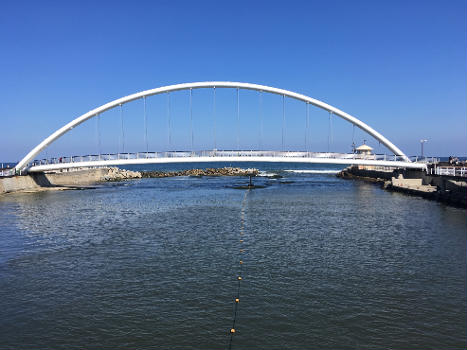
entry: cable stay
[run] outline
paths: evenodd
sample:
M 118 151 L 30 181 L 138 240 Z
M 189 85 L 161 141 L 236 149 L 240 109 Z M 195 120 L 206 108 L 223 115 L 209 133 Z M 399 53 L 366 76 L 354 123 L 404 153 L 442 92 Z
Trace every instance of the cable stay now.
M 258 92 L 259 96 L 259 121 L 260 125 L 259 136 L 259 149 L 262 150 L 263 148 L 263 91 L 260 91 Z
M 240 135 L 239 137 L 240 129 L 240 110 L 239 93 L 239 88 L 236 89 L 237 93 L 237 150 L 240 150 Z
M 332 136 L 332 118 L 333 112 L 331 111 L 329 111 L 329 118 L 328 135 L 328 153 L 331 152 L 331 146 L 333 141 Z
M 355 132 L 355 125 L 352 125 L 352 143 L 351 145 L 352 149 L 352 153 L 356 153 L 356 145 L 354 140 Z
M 100 161 L 101 157 L 101 143 L 100 126 L 100 114 L 97 114 L 96 117 L 96 133 L 97 143 L 97 147 L 99 158 Z
M 285 95 L 282 95 L 282 151 L 285 151 L 284 141 L 285 137 Z
M 120 113 L 121 131 L 121 137 L 122 153 L 125 153 L 125 139 L 124 128 L 123 111 L 123 106 L 124 105 L 120 104 Z
M 310 103 L 306 102 L 306 119 L 305 136 L 305 151 L 308 152 L 309 152 L 308 145 L 309 127 L 309 104 Z
M 148 144 L 148 135 L 147 120 L 146 103 L 146 97 L 143 97 L 144 109 L 144 125 L 145 131 L 144 138 L 146 149 L 146 158 L 148 157 L 148 153 L 149 149 Z
M 213 131 L 214 145 L 214 149 L 217 149 L 216 138 L 216 87 L 213 87 Z
M 190 87 L 190 97 L 189 101 L 190 111 L 190 125 L 191 143 L 191 149 L 193 153 L 194 151 L 194 142 L 193 125 L 193 119 L 192 102 L 192 90 Z
M 170 151 L 172 149 L 171 134 L 171 109 L 170 92 L 167 92 L 167 118 L 168 136 L 168 147 Z

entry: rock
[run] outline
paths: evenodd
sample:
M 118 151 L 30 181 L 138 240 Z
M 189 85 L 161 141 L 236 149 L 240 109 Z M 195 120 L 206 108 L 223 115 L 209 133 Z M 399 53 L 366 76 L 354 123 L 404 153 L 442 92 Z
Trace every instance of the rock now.
M 218 168 L 196 169 L 192 169 L 172 172 L 152 171 L 144 171 L 140 173 L 143 178 L 159 178 L 163 177 L 186 176 L 200 177 L 205 176 L 255 176 L 259 174 L 259 171 L 256 169 L 247 169 L 228 167 Z
M 133 171 L 124 169 L 120 169 L 115 167 L 110 167 L 112 168 L 108 168 L 108 170 L 107 174 L 103 176 L 102 181 L 120 181 L 130 179 L 141 178 L 142 174 L 141 173 L 137 171 Z

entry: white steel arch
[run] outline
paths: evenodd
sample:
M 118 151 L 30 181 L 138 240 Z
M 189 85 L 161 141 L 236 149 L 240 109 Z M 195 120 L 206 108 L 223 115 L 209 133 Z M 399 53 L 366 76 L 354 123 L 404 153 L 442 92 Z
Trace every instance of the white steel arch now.
M 289 97 L 295 99 L 308 103 L 332 113 L 348 121 L 368 133 L 389 149 L 396 155 L 401 156 L 408 162 L 410 162 L 409 158 L 396 146 L 381 134 L 365 123 L 355 117 L 319 100 L 300 94 L 286 90 L 262 85 L 238 82 L 234 82 L 212 81 L 213 82 L 199 82 L 171 85 L 143 91 L 117 99 L 94 109 L 80 116 L 54 132 L 35 147 L 15 166 L 15 170 L 21 170 L 38 155 L 41 151 L 70 130 L 89 119 L 115 107 L 145 97 L 170 92 L 189 89 L 210 88 L 235 88 L 261 91 Z

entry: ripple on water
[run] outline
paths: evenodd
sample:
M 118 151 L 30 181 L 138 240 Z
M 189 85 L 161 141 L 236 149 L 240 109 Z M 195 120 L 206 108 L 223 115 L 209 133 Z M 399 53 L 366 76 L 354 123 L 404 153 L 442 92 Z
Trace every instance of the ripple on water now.
M 3 348 L 119 348 L 215 349 L 227 347 L 239 256 L 238 239 L 243 192 L 228 187 L 245 183 L 248 179 L 188 178 L 145 179 L 120 186 L 111 185 L 88 191 L 10 196 L 0 201 L 0 341 Z M 410 197 L 385 192 L 373 185 L 338 179 L 329 173 L 283 172 L 287 184 L 265 177 L 253 180 L 266 188 L 250 191 L 246 204 L 243 278 L 234 346 L 240 348 L 391 348 L 395 349 L 466 348 L 466 326 L 465 211 Z

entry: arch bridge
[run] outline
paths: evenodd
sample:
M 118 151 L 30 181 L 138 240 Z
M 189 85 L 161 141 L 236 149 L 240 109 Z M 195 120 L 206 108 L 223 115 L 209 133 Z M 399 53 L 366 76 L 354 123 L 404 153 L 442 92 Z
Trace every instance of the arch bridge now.
M 333 106 L 308 96 L 290 91 L 262 85 L 238 82 L 229 82 L 215 81 L 213 82 L 199 82 L 171 85 L 143 91 L 111 101 L 84 114 L 71 121 L 47 137 L 29 152 L 15 167 L 15 171 L 26 171 L 31 172 L 50 171 L 68 168 L 135 164 L 208 162 L 284 162 L 359 165 L 372 165 L 417 168 L 425 168 L 427 163 L 410 160 L 398 147 L 377 131 L 359 119 Z M 142 98 L 146 107 L 146 97 L 183 90 L 190 90 L 190 120 L 192 120 L 192 89 L 212 88 L 215 96 L 216 89 L 221 88 L 237 89 L 237 116 L 239 120 L 239 90 L 243 89 L 269 93 L 282 96 L 284 104 L 285 96 L 305 103 L 307 108 L 307 128 L 309 118 L 308 109 L 309 105 L 315 106 L 347 121 L 370 135 L 392 152 L 392 155 L 358 154 L 352 153 L 311 152 L 255 150 L 241 150 L 239 146 L 236 150 L 181 151 L 163 152 L 149 152 L 147 145 L 147 126 L 145 136 L 146 152 L 130 153 L 102 154 L 83 156 L 64 157 L 39 160 L 33 159 L 55 141 L 77 126 L 93 118 L 97 117 L 104 112 Z M 193 132 L 191 128 L 191 141 L 193 145 Z M 282 130 L 282 143 L 284 143 L 284 130 Z M 147 121 L 145 108 L 145 126 Z

